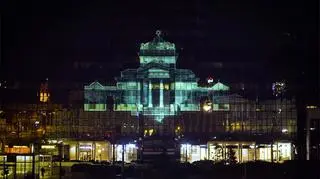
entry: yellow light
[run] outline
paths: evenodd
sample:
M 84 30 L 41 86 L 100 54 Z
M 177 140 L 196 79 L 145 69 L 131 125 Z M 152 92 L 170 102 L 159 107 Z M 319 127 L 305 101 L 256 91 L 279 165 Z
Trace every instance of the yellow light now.
M 207 112 L 211 110 L 211 106 L 209 105 L 204 105 L 203 108 L 203 110 Z
M 151 136 L 153 134 L 154 130 L 152 129 L 150 129 L 149 132 L 149 136 Z
M 13 146 L 13 148 L 28 148 L 28 146 Z
M 49 93 L 45 93 L 41 92 L 40 95 L 40 102 L 48 102 L 50 94 Z
M 54 149 L 56 147 L 53 145 L 43 145 L 42 144 L 41 149 Z

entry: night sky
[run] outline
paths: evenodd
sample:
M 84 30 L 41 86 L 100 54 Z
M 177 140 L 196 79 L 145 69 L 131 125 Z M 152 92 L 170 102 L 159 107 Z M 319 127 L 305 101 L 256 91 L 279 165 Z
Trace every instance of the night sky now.
M 179 0 L 173 1 L 150 1 L 103 1 L 97 2 L 71 1 L 48 3 L 48 1 L 22 1 L 18 3 L 10 2 L 4 6 L 6 11 L 1 15 L 2 51 L 2 79 L 29 81 L 43 79 L 47 77 L 56 81 L 64 79 L 68 76 L 72 76 L 70 69 L 74 61 L 103 62 L 111 64 L 120 63 L 113 71 L 104 70 L 103 73 L 109 76 L 119 75 L 119 70 L 137 66 L 137 55 L 139 44 L 153 39 L 156 29 L 162 29 L 165 39 L 176 44 L 179 51 L 179 66 L 192 69 L 201 77 L 213 75 L 230 80 L 242 80 L 249 78 L 254 81 L 268 81 L 284 79 L 295 85 L 304 85 L 315 96 L 318 80 L 318 26 L 318 5 L 316 1 L 297 1 L 293 0 L 267 1 L 262 0 L 250 1 L 232 1 L 228 0 L 214 1 Z M 232 69 L 216 69 L 217 63 L 233 64 L 234 68 L 243 66 L 242 70 L 250 74 L 237 79 L 238 74 L 231 74 Z M 86 76 L 95 76 L 95 70 Z

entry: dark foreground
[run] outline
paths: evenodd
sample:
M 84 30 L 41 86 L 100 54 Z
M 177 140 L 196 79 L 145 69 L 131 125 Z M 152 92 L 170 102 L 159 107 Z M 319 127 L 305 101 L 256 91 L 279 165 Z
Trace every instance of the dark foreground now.
M 309 162 L 305 161 L 290 161 L 282 164 L 262 162 L 252 162 L 244 164 L 225 165 L 221 164 L 214 164 L 210 161 L 202 161 L 191 164 L 186 164 L 163 162 L 156 162 L 152 164 L 134 165 L 130 165 L 125 167 L 124 175 L 126 179 L 212 179 L 216 178 L 223 179 L 309 179 L 311 178 L 320 179 L 320 162 L 312 161 Z M 64 178 L 91 179 L 110 179 L 121 178 L 121 166 L 112 166 L 97 164 L 90 165 L 88 164 L 77 164 L 72 166 L 70 171 Z

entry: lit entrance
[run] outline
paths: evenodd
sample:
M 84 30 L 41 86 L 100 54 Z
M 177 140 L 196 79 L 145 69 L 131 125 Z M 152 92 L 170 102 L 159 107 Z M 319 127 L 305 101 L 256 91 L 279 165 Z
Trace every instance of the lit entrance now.
M 79 159 L 82 161 L 88 161 L 93 159 L 92 156 L 92 144 L 90 143 L 88 144 L 80 144 L 79 147 Z
M 82 151 L 79 153 L 79 157 L 81 161 L 87 161 L 92 160 L 91 152 L 85 151 L 86 152 Z

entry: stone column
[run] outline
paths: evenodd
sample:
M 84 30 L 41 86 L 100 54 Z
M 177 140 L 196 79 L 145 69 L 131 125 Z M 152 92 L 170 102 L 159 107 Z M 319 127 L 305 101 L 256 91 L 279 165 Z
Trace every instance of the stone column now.
M 163 82 L 164 81 L 160 80 L 160 102 L 159 106 L 162 107 L 164 107 L 163 100 L 164 100 L 163 93 L 164 87 Z
M 149 83 L 148 92 L 148 107 L 153 107 L 152 102 L 152 84 L 150 79 Z

